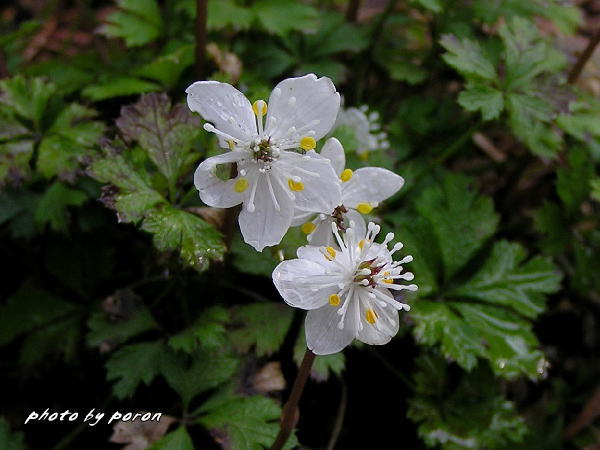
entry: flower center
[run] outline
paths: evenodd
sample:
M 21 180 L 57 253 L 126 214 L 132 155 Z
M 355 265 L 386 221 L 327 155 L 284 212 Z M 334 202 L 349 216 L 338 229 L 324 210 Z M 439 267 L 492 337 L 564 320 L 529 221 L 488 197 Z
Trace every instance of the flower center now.
M 384 266 L 383 265 L 379 266 L 375 265 L 375 258 L 370 260 L 364 261 L 359 264 L 354 274 L 353 282 L 360 284 L 364 286 L 377 287 L 377 280 L 374 278 L 380 273 Z M 367 283 L 364 282 L 365 279 Z
M 270 169 L 273 162 L 277 160 L 279 156 L 279 151 L 273 148 L 270 136 L 268 139 L 264 139 L 260 141 L 253 143 L 250 147 L 250 149 L 253 154 L 253 158 L 255 162 L 259 165 L 259 170 L 263 171 L 263 172 Z

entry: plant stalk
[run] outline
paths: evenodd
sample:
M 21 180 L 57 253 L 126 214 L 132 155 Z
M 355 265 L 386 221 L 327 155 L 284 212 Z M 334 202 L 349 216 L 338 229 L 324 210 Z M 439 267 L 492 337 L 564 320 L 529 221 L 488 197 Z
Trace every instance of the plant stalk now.
M 584 50 L 580 55 L 577 61 L 569 73 L 568 78 L 568 83 L 573 84 L 577 81 L 582 72 L 584 67 L 594 52 L 596 48 L 600 42 L 600 27 L 590 40 L 587 46 Z
M 270 449 L 273 450 L 280 450 L 285 444 L 289 438 L 297 421 L 299 416 L 298 405 L 300 399 L 313 364 L 316 355 L 311 350 L 307 349 L 300 366 L 288 400 L 283 408 L 282 413 L 279 433 Z

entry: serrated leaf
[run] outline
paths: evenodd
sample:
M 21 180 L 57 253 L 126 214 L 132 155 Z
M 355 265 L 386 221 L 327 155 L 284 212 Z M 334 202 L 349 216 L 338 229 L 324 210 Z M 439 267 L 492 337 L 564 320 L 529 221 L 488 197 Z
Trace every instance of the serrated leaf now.
M 252 5 L 252 10 L 258 19 L 259 23 L 268 31 L 274 34 L 283 36 L 290 31 L 303 31 L 316 29 L 318 14 L 317 10 L 312 6 L 294 1 L 284 0 L 258 0 Z
M 10 107 L 22 118 L 30 121 L 33 127 L 37 132 L 41 131 L 42 123 L 47 106 L 50 100 L 56 93 L 56 88 L 52 83 L 48 83 L 39 78 L 28 79 L 21 76 L 15 76 L 15 77 L 0 81 L 0 103 Z
M 533 217 L 534 221 L 534 226 L 537 231 L 543 235 L 539 243 L 540 248 L 546 253 L 552 255 L 557 255 L 563 251 L 570 241 L 571 233 L 569 225 L 565 219 L 562 209 L 558 204 L 549 202 L 544 202 L 543 206 L 535 212 Z
M 123 38 L 127 46 L 132 47 L 146 44 L 158 38 L 162 33 L 163 24 L 161 12 L 157 0 L 117 0 L 117 5 L 119 9 L 108 16 L 106 20 L 107 23 L 101 28 L 101 33 L 107 36 L 115 38 Z
M 443 59 L 453 68 L 466 77 L 477 77 L 486 80 L 496 80 L 496 72 L 494 66 L 477 42 L 465 38 L 460 40 L 456 37 L 452 35 L 447 34 L 442 36 L 440 43 L 448 51 L 443 55 Z
M 185 211 L 177 209 L 169 205 L 148 212 L 142 224 L 142 229 L 152 234 L 155 247 L 162 251 L 171 251 L 178 250 L 184 262 L 197 270 L 202 271 L 207 267 L 209 260 L 220 260 L 223 256 L 225 249 L 220 233 L 210 225 L 198 217 Z
M 132 396 L 138 385 L 143 382 L 147 386 L 157 375 L 160 365 L 160 358 L 164 351 L 164 345 L 159 341 L 155 342 L 146 342 L 128 345 L 123 347 L 113 354 L 110 359 L 106 362 L 107 376 L 108 381 L 118 380 L 113 386 L 113 393 L 117 398 L 121 399 Z
M 232 311 L 232 320 L 233 328 L 230 333 L 230 339 L 233 344 L 240 352 L 247 353 L 254 345 L 257 356 L 262 356 L 269 355 L 278 350 L 282 344 L 285 337 L 291 325 L 294 311 L 282 304 L 270 303 L 255 303 L 247 305 L 243 305 Z
M 473 277 L 456 288 L 446 293 L 448 297 L 460 297 L 474 299 L 497 305 L 501 305 L 515 310 L 526 317 L 534 318 L 544 310 L 545 304 L 544 294 L 556 292 L 560 286 L 561 276 L 552 263 L 540 257 L 536 257 L 526 262 L 526 251 L 520 244 L 500 241 L 495 243 L 490 255 L 484 264 Z
M 409 417 L 419 424 L 418 432 L 427 446 L 451 450 L 466 448 L 505 448 L 509 445 L 522 441 L 526 431 L 524 420 L 516 414 L 516 410 L 513 404 L 505 399 L 490 372 L 481 367 L 471 373 L 462 375 L 458 382 L 455 377 L 450 377 L 444 362 L 441 358 L 430 355 L 424 355 L 417 359 L 418 370 L 414 376 L 416 388 L 415 395 L 410 401 Z
M 237 397 L 229 396 L 212 403 L 207 402 L 208 407 L 203 409 L 204 414 L 200 417 L 199 422 L 218 436 L 224 448 L 229 448 L 251 450 L 261 450 L 272 445 L 279 430 L 279 422 L 281 411 L 280 407 L 271 399 L 260 396 L 246 397 Z M 297 439 L 293 435 L 283 448 L 290 449 L 297 445 Z
M 221 29 L 229 26 L 245 30 L 249 28 L 255 17 L 252 11 L 247 8 L 241 7 L 237 5 L 231 0 L 222 0 L 217 2 L 208 2 L 207 9 L 207 27 L 210 29 Z M 195 7 L 193 13 L 192 15 L 195 15 Z
M 77 310 L 74 305 L 59 298 L 47 292 L 25 285 L 18 290 L 15 294 L 8 299 L 6 303 L 0 310 L 0 345 L 5 345 L 21 335 L 34 329 L 43 327 L 47 324 L 66 316 Z
M 21 180 L 29 178 L 31 170 L 30 165 L 30 161 L 33 155 L 35 142 L 33 138 L 25 137 L 26 138 L 5 142 L 0 142 L 0 186 L 10 181 L 18 185 Z
M 84 88 L 81 92 L 83 96 L 93 101 L 99 101 L 118 97 L 134 95 L 157 91 L 161 91 L 161 86 L 157 83 L 134 77 L 119 77 L 97 84 L 93 84 Z
M 151 79 L 161 83 L 164 87 L 173 87 L 178 81 L 183 71 L 193 63 L 194 47 L 190 44 L 185 44 L 177 43 L 174 49 L 170 48 L 170 51 L 166 51 L 151 62 L 145 65 L 135 72 L 135 75 L 138 76 Z M 209 2 L 212 4 L 221 2 Z
M 206 349 L 214 349 L 222 347 L 227 343 L 227 331 L 225 326 L 229 318 L 229 314 L 227 310 L 219 306 L 215 306 L 205 310 L 194 324 L 181 332 L 169 338 L 168 344 L 175 350 L 182 350 L 187 353 L 191 353 L 199 346 Z
M 70 206 L 80 206 L 88 199 L 87 195 L 81 191 L 69 188 L 62 183 L 57 181 L 50 186 L 40 198 L 36 208 L 34 220 L 37 226 L 41 228 L 48 224 L 53 231 L 62 232 L 66 232 L 68 225 L 68 213 L 67 208 Z
M 327 381 L 332 373 L 340 377 L 342 371 L 345 369 L 345 357 L 342 351 L 341 352 L 328 355 L 317 355 L 314 360 L 313 364 L 311 368 L 310 377 L 316 381 L 320 382 Z M 302 327 L 299 333 L 294 346 L 293 358 L 297 366 L 301 366 L 300 365 L 307 349 L 304 326 Z
M 137 103 L 122 108 L 121 114 L 116 123 L 127 142 L 136 141 L 147 153 L 150 159 L 170 183 L 175 183 L 181 174 L 181 170 L 187 161 L 193 140 L 197 135 L 200 128 L 198 118 L 192 115 L 188 108 L 181 104 L 172 107 L 168 95 L 164 94 L 144 94 Z
M 559 196 L 569 215 L 573 215 L 577 213 L 583 201 L 587 199 L 590 192 L 590 182 L 594 175 L 594 166 L 588 155 L 588 152 L 583 148 L 574 148 L 569 150 L 568 155 L 569 168 L 559 167 L 556 171 L 557 176 L 556 183 L 556 189 Z
M 198 349 L 190 357 L 172 352 L 163 352 L 160 365 L 160 371 L 168 383 L 180 396 L 186 406 L 196 396 L 223 383 L 231 378 L 238 368 L 238 358 L 229 351 L 222 349 Z
M 195 448 L 193 443 L 184 425 L 176 430 L 168 434 L 148 448 L 150 450 L 194 450 Z
M 8 423 L 4 418 L 0 417 L 0 447 L 4 450 L 23 450 L 25 449 L 23 432 L 15 433 L 11 432 L 10 427 Z
M 458 103 L 468 111 L 475 112 L 480 110 L 483 120 L 490 120 L 497 119 L 500 115 L 504 108 L 504 100 L 502 92 L 484 84 L 473 82 L 468 82 L 466 89 L 459 94 Z
M 419 214 L 430 223 L 433 232 L 438 242 L 444 265 L 444 277 L 447 281 L 455 275 L 494 232 L 498 222 L 498 217 L 494 210 L 491 199 L 479 194 L 470 187 L 470 179 L 456 175 L 446 175 L 442 183 L 423 192 L 415 202 L 416 208 Z
M 24 339 L 20 352 L 19 361 L 23 366 L 32 366 L 43 362 L 47 362 L 50 357 L 60 357 L 67 362 L 72 362 L 75 358 L 77 349 L 81 339 L 81 322 L 80 317 L 68 315 L 61 319 L 50 322 L 42 328 L 35 330 Z
M 413 3 L 415 3 L 432 12 L 437 13 L 441 12 L 443 5 L 442 0 L 413 0 Z
M 147 307 L 140 305 L 131 313 L 129 317 L 113 320 L 109 320 L 104 312 L 94 312 L 86 324 L 90 330 L 86 337 L 86 343 L 90 346 L 96 346 L 105 341 L 110 340 L 119 343 L 123 342 L 135 336 L 158 327 L 157 323 Z

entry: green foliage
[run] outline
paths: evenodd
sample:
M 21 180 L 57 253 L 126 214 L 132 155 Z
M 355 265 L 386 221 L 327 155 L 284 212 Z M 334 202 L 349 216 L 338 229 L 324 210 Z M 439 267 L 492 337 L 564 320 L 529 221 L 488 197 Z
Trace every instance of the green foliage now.
M 230 333 L 230 338 L 236 348 L 242 352 L 247 352 L 251 347 L 255 346 L 255 351 L 258 356 L 269 355 L 276 351 L 281 345 L 291 325 L 293 315 L 293 311 L 284 305 L 273 303 L 255 303 L 247 305 L 241 306 L 232 311 L 232 324 L 233 328 Z
M 156 329 L 158 325 L 156 321 L 150 312 L 143 304 L 136 307 L 133 311 L 129 312 L 126 317 L 115 318 L 111 320 L 105 313 L 99 312 L 93 313 L 88 320 L 87 325 L 90 330 L 86 337 L 86 341 L 89 346 L 97 346 L 106 341 L 121 343 L 147 331 Z
M 194 446 L 192 441 L 184 425 L 176 430 L 168 434 L 159 441 L 152 445 L 149 449 L 152 450 L 194 450 Z
M 192 353 L 198 346 L 207 349 L 214 349 L 222 347 L 227 343 L 227 332 L 225 327 L 229 319 L 229 314 L 227 310 L 219 306 L 215 306 L 205 310 L 193 324 L 184 330 L 169 339 L 168 344 L 175 350 L 182 350 L 187 353 Z
M 161 35 L 163 26 L 161 12 L 156 0 L 117 0 L 117 4 L 119 9 L 108 16 L 106 24 L 102 27 L 101 32 L 107 36 L 115 38 L 121 38 L 125 40 L 127 46 L 132 47 L 143 45 L 153 41 Z
M 242 448 L 250 450 L 259 450 L 269 447 L 273 442 L 279 430 L 278 423 L 282 409 L 272 400 L 261 396 L 239 397 L 226 393 L 210 398 L 202 407 L 199 422 L 208 429 L 217 432 L 220 440 L 233 448 Z M 293 436 L 283 448 L 291 449 L 298 443 Z
M 523 419 L 516 414 L 514 404 L 506 400 L 488 370 L 480 367 L 468 374 L 463 374 L 458 383 L 452 379 L 443 359 L 432 355 L 423 355 L 417 359 L 418 371 L 414 374 L 415 390 L 415 397 L 410 400 L 409 417 L 420 424 L 418 430 L 419 434 L 429 447 L 448 449 L 473 448 L 502 448 L 522 441 L 526 430 Z
M 340 377 L 345 367 L 346 362 L 344 354 L 340 352 L 329 355 L 322 355 L 316 356 L 310 374 L 311 378 L 318 382 L 327 381 L 332 373 L 339 377 Z M 296 340 L 293 357 L 298 367 L 301 363 L 307 349 L 304 327 L 302 328 Z
M 65 104 L 63 98 L 58 93 L 55 85 L 36 78 L 30 79 L 20 76 L 0 81 L 0 104 L 5 106 L 0 112 L 0 123 L 3 129 L 0 133 L 0 185 L 32 177 L 31 167 L 35 166 L 40 175 L 47 178 L 58 176 L 66 179 L 73 178 L 88 150 L 98 142 L 104 128 L 102 124 L 92 120 L 96 114 L 93 110 L 77 103 Z M 35 165 L 30 160 L 37 153 Z
M 88 198 L 86 194 L 78 190 L 68 188 L 62 183 L 58 182 L 54 182 L 39 199 L 35 213 L 34 221 L 38 227 L 42 228 L 47 224 L 55 231 L 59 231 L 66 232 L 68 223 L 67 210 L 68 206 L 79 206 L 85 202 Z
M 12 433 L 10 430 L 10 426 L 4 418 L 0 417 L 0 444 L 3 449 L 8 450 L 21 450 L 25 448 L 24 441 L 22 433 Z
M 117 398 L 121 399 L 132 396 L 139 384 L 143 383 L 148 386 L 158 373 L 160 368 L 163 345 L 159 340 L 154 342 L 146 342 L 128 345 L 120 349 L 112 355 L 106 364 L 107 374 L 107 380 L 110 381 L 116 380 L 113 386 L 113 393 Z

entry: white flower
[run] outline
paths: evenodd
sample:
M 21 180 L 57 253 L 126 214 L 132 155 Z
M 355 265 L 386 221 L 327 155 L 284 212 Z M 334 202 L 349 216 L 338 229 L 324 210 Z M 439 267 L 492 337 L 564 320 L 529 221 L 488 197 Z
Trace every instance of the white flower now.
M 313 245 L 331 245 L 333 238 L 330 225 L 333 221 L 341 228 L 353 221 L 356 235 L 365 235 L 365 221 L 360 214 L 369 214 L 379 203 L 392 196 L 402 188 L 404 181 L 402 177 L 387 169 L 376 167 L 364 167 L 354 171 L 345 168 L 345 157 L 344 150 L 340 142 L 335 138 L 329 138 L 325 144 L 320 154 L 331 162 L 334 169 L 341 181 L 341 199 L 332 211 L 326 214 L 322 212 L 311 221 L 306 222 L 314 215 L 296 209 L 293 225 L 302 225 L 302 229 L 308 236 L 309 242 Z
M 341 126 L 346 126 L 352 129 L 355 137 L 358 142 L 357 154 L 364 159 L 367 159 L 368 153 L 377 150 L 389 148 L 389 142 L 387 139 L 387 134 L 381 130 L 381 126 L 379 122 L 379 114 L 375 111 L 369 112 L 367 104 L 360 107 L 340 108 L 334 127 L 334 129 Z
M 305 325 L 308 348 L 317 354 L 328 354 L 339 352 L 356 338 L 365 343 L 378 345 L 387 343 L 397 333 L 399 326 L 398 310 L 409 310 L 409 305 L 397 301 L 390 290 L 417 290 L 417 285 L 394 284 L 398 280 L 413 280 L 412 272 L 403 272 L 402 265 L 413 260 L 409 255 L 399 261 L 393 261 L 392 255 L 403 246 L 397 242 L 390 251 L 387 246 L 394 237 L 393 233 L 389 233 L 382 244 L 373 243 L 381 228 L 372 222 L 368 224 L 366 235 L 358 236 L 352 227 L 348 228 L 342 238 L 335 223 L 331 225 L 338 245 L 337 249 L 332 246 L 325 247 L 307 246 L 298 249 L 298 258 L 280 263 L 273 272 L 273 281 L 284 300 L 292 306 L 309 310 Z
M 213 81 L 198 81 L 186 89 L 189 109 L 200 113 L 207 122 L 204 129 L 217 135 L 221 146 L 232 151 L 209 158 L 202 162 L 195 172 L 194 181 L 204 203 L 214 207 L 226 208 L 244 203 L 239 218 L 240 228 L 245 241 L 261 252 L 264 247 L 278 244 L 289 227 L 296 207 L 314 211 L 331 210 L 336 206 L 340 193 L 339 181 L 329 161 L 314 152 L 316 141 L 326 135 L 334 123 L 339 107 L 339 95 L 330 79 L 310 74 L 302 77 L 286 79 L 275 87 L 267 103 L 260 99 L 252 105 L 244 95 L 229 84 Z M 237 163 L 237 177 L 224 181 L 216 175 L 217 164 Z M 304 156 L 290 149 L 302 149 L 309 152 Z

